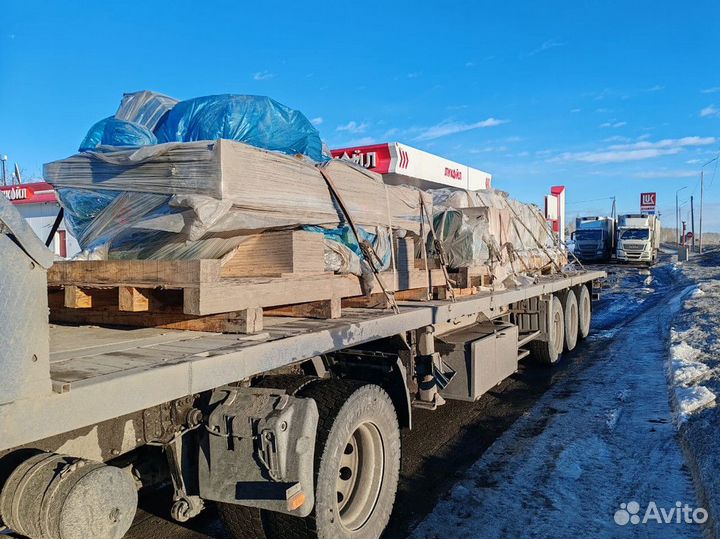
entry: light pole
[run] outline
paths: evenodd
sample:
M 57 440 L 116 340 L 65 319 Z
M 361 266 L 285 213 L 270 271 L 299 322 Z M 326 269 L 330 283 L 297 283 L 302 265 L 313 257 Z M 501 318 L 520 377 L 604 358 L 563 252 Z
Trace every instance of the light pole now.
M 679 192 L 687 188 L 687 186 L 685 186 L 681 188 L 676 190 L 676 234 L 675 234 L 678 246 L 679 246 L 680 242 L 679 219 L 679 211 L 678 198 Z
M 6 155 L 2 155 L 0 156 L 0 160 L 2 163 L 2 178 L 3 186 L 6 186 L 6 161 L 8 160 L 8 156 Z
M 700 209 L 699 222 L 699 253 L 702 254 L 703 250 L 703 238 L 702 233 L 703 213 L 704 191 L 704 167 L 717 160 L 720 155 L 719 155 L 705 163 L 701 168 L 701 173 L 700 177 L 701 183 Z

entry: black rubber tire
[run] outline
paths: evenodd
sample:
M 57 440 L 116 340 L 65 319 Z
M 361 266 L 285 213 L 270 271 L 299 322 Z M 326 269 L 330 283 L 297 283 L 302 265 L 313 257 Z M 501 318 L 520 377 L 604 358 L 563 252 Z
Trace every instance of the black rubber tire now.
M 387 525 L 394 504 L 399 477 L 400 461 L 400 431 L 395 409 L 389 396 L 382 388 L 376 385 L 336 380 L 328 380 L 307 386 L 298 392 L 298 396 L 313 398 L 317 404 L 320 418 L 317 432 L 315 456 L 315 506 L 313 511 L 306 519 L 279 513 L 264 512 L 267 538 L 307 539 L 364 539 L 379 538 Z M 382 436 L 382 445 L 385 465 L 383 469 L 382 484 L 373 511 L 363 525 L 352 532 L 341 525 L 337 507 L 337 492 L 336 485 L 339 460 L 348 439 L 358 425 L 371 420 Z
M 548 329 L 548 341 L 536 340 L 529 342 L 529 348 L 534 359 L 539 362 L 547 365 L 551 365 L 557 363 L 561 357 L 564 346 L 564 315 L 561 301 L 556 295 L 551 302 L 551 321 L 553 321 Z
M 578 338 L 582 340 L 589 336 L 592 317 L 592 304 L 589 290 L 586 285 L 582 285 L 576 289 L 576 294 L 578 309 Z
M 571 351 L 577 346 L 579 331 L 579 316 L 577 299 L 573 291 L 569 290 L 564 296 L 564 303 L 563 307 L 565 328 L 564 350 Z

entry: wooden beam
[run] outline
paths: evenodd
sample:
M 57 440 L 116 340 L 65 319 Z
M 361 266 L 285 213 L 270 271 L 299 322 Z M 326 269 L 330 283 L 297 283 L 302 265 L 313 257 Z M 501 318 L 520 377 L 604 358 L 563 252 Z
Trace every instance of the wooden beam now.
M 334 319 L 341 317 L 341 302 L 340 298 L 332 298 L 334 299 L 324 300 L 308 303 L 269 308 L 264 310 L 265 316 L 283 316 L 305 318 Z
M 73 309 L 84 309 L 92 307 L 92 296 L 87 293 L 77 286 L 71 285 L 65 286 L 64 293 L 64 306 Z
M 149 311 L 149 297 L 147 293 L 137 288 L 133 287 L 122 286 L 118 288 L 118 307 L 120 311 L 140 312 L 140 311 Z
M 148 288 L 158 286 L 175 288 L 202 283 L 220 281 L 220 260 L 110 260 L 106 261 L 58 261 L 48 271 L 48 286 L 76 285 L 81 286 L 104 286 L 133 285 Z
M 322 274 L 324 270 L 324 239 L 322 234 L 299 230 L 287 230 L 250 235 L 228 256 L 222 262 L 222 277 L 280 276 L 286 274 L 298 274 L 309 273 Z

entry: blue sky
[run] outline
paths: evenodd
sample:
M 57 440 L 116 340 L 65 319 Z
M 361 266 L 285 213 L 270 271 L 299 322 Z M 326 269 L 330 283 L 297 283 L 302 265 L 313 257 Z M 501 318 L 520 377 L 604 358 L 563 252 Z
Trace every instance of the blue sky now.
M 611 195 L 617 197 L 619 212 L 637 211 L 641 191 L 657 191 L 666 225 L 674 226 L 675 191 L 682 186 L 681 202 L 694 192 L 697 204 L 700 166 L 720 151 L 720 1 L 621 1 L 465 2 L 365 2 L 359 3 L 263 2 L 42 2 L 5 0 L 0 28 L 0 151 L 19 163 L 29 176 L 40 175 L 42 163 L 72 154 L 92 122 L 114 113 L 123 92 L 150 88 L 181 99 L 224 92 L 269 95 L 311 117 L 330 147 L 397 140 L 494 173 L 494 184 L 520 199 L 539 204 L 551 184 L 568 186 L 568 213 L 609 213 Z M 706 228 L 720 232 L 720 172 L 713 163 L 706 168 Z

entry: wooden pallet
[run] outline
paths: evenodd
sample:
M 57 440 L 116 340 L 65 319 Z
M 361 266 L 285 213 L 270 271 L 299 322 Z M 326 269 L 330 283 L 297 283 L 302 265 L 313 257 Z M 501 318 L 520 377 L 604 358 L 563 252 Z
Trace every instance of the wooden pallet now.
M 253 333 L 263 329 L 263 316 L 287 316 L 309 318 L 337 318 L 341 317 L 342 299 L 363 295 L 359 277 L 324 272 L 322 266 L 322 235 L 301 231 L 282 231 L 255 236 L 221 260 L 156 261 L 152 260 L 76 261 L 57 262 L 48 272 L 50 321 L 102 325 L 117 325 L 242 333 Z M 442 277 L 439 271 L 428 272 L 413 267 L 411 246 L 402 240 L 396 251 L 397 272 L 387 271 L 380 276 L 388 290 L 427 289 L 428 285 L 440 285 Z

